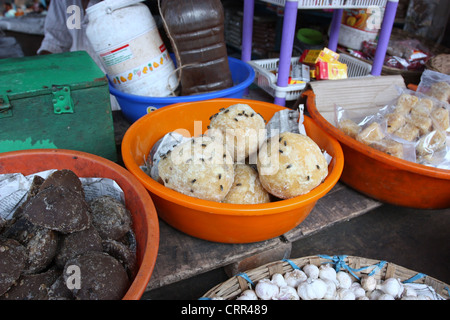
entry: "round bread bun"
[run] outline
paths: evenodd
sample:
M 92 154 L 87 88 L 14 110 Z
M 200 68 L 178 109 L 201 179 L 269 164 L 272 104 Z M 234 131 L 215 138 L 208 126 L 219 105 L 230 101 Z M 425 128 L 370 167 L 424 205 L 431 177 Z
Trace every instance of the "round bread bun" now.
M 228 150 L 232 154 L 234 162 L 242 162 L 248 157 L 252 155 L 256 155 L 259 146 L 264 140 L 266 136 L 265 127 L 265 121 L 263 117 L 252 109 L 248 104 L 236 104 L 224 109 L 212 116 L 209 127 L 208 135 L 214 136 L 220 133 L 223 135 L 225 144 Z
M 200 136 L 179 144 L 170 152 L 162 157 L 158 164 L 159 175 L 164 185 L 171 189 L 187 195 L 201 199 L 219 202 L 223 200 L 229 191 L 234 180 L 234 173 L 233 162 L 231 156 L 222 143 L 222 142 L 213 138 L 204 136 Z
M 270 194 L 263 188 L 259 179 L 258 172 L 251 166 L 247 164 L 235 164 L 234 170 L 235 174 L 234 182 L 230 190 L 225 198 L 223 202 L 225 203 L 244 204 L 255 204 L 266 203 L 270 202 Z
M 328 165 L 326 160 L 318 145 L 309 137 L 301 134 L 289 132 L 284 132 L 269 139 L 262 145 L 258 156 L 257 167 L 261 183 L 265 189 L 273 195 L 282 199 L 287 199 L 307 193 L 319 185 L 324 180 L 328 173 Z

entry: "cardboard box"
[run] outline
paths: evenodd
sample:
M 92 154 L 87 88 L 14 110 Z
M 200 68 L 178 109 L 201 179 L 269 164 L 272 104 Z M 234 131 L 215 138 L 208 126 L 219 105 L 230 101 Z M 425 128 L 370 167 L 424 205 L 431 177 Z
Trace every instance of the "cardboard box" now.
M 310 82 L 309 86 L 315 95 L 315 102 L 317 109 L 324 118 L 331 124 L 336 126 L 336 108 L 340 107 L 354 115 L 359 115 L 363 116 L 373 114 L 386 105 L 396 100 L 399 95 L 399 88 L 406 88 L 402 75 L 384 75 L 386 76 L 368 77 L 352 78 L 336 80 L 325 80 Z
M 85 51 L 79 51 L 57 54 L 5 59 L 0 60 L 0 152 L 29 149 L 46 148 L 69 149 L 82 151 L 98 155 L 117 162 L 117 156 L 108 83 L 106 76 Z
M 339 58 L 339 54 L 338 54 L 331 50 L 327 48 L 323 48 L 322 50 L 305 50 L 300 58 L 300 62 L 308 65 L 312 67 L 316 67 L 314 66 L 320 61 L 326 62 L 330 62 L 337 61 Z
M 336 61 L 328 62 L 320 61 L 316 63 L 315 74 L 316 80 L 326 80 L 347 79 L 347 65 Z

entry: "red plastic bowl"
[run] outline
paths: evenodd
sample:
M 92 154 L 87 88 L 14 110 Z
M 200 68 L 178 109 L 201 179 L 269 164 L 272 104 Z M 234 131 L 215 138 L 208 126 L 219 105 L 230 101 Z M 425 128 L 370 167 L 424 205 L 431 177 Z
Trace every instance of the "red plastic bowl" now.
M 370 147 L 346 135 L 340 130 L 326 120 L 317 109 L 315 103 L 315 94 L 309 90 L 303 94 L 307 99 L 306 106 L 309 113 L 318 126 L 338 140 L 342 147 L 345 159 L 344 167 L 341 179 L 344 183 L 366 195 L 382 202 L 407 207 L 422 209 L 442 209 L 450 207 L 450 170 L 433 168 L 400 159 Z
M 304 125 L 308 134 L 321 148 L 326 150 L 333 158 L 329 167 L 329 174 L 323 183 L 307 194 L 285 200 L 263 204 L 248 205 L 228 204 L 204 200 L 188 196 L 170 189 L 154 180 L 143 171 L 140 167 L 156 142 L 166 134 L 177 129 L 186 129 L 194 136 L 194 121 L 201 121 L 202 133 L 206 132 L 210 116 L 218 112 L 220 108 L 225 108 L 238 103 L 247 104 L 267 120 L 284 107 L 269 103 L 242 99 L 215 99 L 203 101 L 180 103 L 164 107 L 144 116 L 135 122 L 127 131 L 122 142 L 122 158 L 127 169 L 136 176 L 150 193 L 154 202 L 160 217 L 175 228 L 195 237 L 211 241 L 229 243 L 246 243 L 266 240 L 283 234 L 301 223 L 314 207 L 316 202 L 328 192 L 337 182 L 341 174 L 344 160 L 341 147 L 337 141 L 317 126 L 310 118 L 306 117 Z
M 0 173 L 21 173 L 25 175 L 52 169 L 70 169 L 80 177 L 101 177 L 113 179 L 123 189 L 126 205 L 132 215 L 133 225 L 137 243 L 137 262 L 139 267 L 136 276 L 122 300 L 139 300 L 145 291 L 155 265 L 159 244 L 159 223 L 153 202 L 146 190 L 133 175 L 124 168 L 111 161 L 101 157 L 87 153 L 77 151 L 57 149 L 35 149 L 0 153 Z

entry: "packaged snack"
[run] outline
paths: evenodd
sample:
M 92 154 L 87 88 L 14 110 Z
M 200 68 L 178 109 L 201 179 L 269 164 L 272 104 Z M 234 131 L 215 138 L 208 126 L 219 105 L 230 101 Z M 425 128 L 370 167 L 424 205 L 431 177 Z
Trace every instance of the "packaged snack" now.
M 372 110 L 370 114 L 362 115 L 361 110 L 358 115 L 353 109 L 347 111 L 336 106 L 336 115 L 337 127 L 346 134 L 371 147 L 401 159 L 429 166 L 445 169 L 450 169 L 450 105 L 429 95 L 400 88 L 398 97 L 388 105 L 381 107 L 377 110 L 360 108 L 364 110 Z
M 326 80 L 343 79 L 347 78 L 347 65 L 336 61 L 331 62 L 319 61 L 316 65 L 316 70 L 315 75 L 317 80 Z
M 417 88 L 417 92 L 419 92 L 430 96 L 438 100 L 446 103 L 450 103 L 450 75 L 444 74 L 436 71 L 430 70 L 425 70 L 422 74 L 420 82 Z
M 313 67 L 317 64 L 316 63 L 320 61 L 329 62 L 337 61 L 339 58 L 339 54 L 327 48 L 325 48 L 321 50 L 305 50 L 299 60 L 300 62 Z

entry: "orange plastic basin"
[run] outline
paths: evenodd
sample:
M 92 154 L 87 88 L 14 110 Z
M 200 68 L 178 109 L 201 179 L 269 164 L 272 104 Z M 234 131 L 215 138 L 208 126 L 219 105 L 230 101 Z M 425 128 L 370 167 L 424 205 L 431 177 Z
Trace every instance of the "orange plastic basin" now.
M 341 181 L 364 194 L 377 200 L 390 204 L 421 209 L 441 209 L 450 207 L 450 170 L 433 168 L 400 159 L 365 145 L 346 135 L 340 130 L 326 120 L 317 109 L 315 103 L 315 94 L 309 90 L 303 94 L 307 99 L 307 110 L 315 122 L 325 131 L 337 139 L 340 143 L 344 152 L 345 160 Z
M 101 177 L 113 179 L 123 189 L 126 205 L 132 215 L 133 225 L 137 243 L 137 262 L 139 267 L 136 275 L 123 300 L 136 300 L 140 299 L 146 288 L 152 274 L 156 260 L 159 244 L 159 225 L 156 210 L 152 200 L 147 191 L 132 174 L 124 168 L 109 160 L 95 155 L 77 151 L 57 149 L 35 149 L 0 153 L 0 173 L 21 173 L 25 175 L 51 169 L 70 169 L 80 177 Z
M 166 134 L 177 129 L 185 129 L 194 135 L 194 121 L 201 121 L 201 133 L 206 132 L 210 116 L 222 109 L 237 103 L 244 103 L 249 105 L 258 112 L 268 121 L 274 113 L 285 108 L 280 106 L 268 103 L 250 100 L 234 99 L 216 99 L 205 101 L 181 103 L 176 104 L 159 109 L 141 118 L 132 125 L 125 134 L 122 144 L 122 157 L 127 169 L 135 175 L 150 193 L 157 209 L 159 216 L 171 226 L 192 236 L 211 241 L 229 243 L 247 243 L 265 240 L 278 236 L 300 224 L 307 216 L 313 208 L 318 199 L 324 196 L 338 181 L 343 167 L 343 155 L 341 147 L 337 141 L 321 129 L 309 118 L 305 118 L 305 127 L 308 134 L 320 147 L 326 150 L 333 158 L 329 168 L 329 174 L 322 184 L 307 194 L 293 198 L 272 203 L 249 205 L 227 204 L 204 200 L 188 196 L 167 188 L 153 179 L 140 169 L 154 144 Z

